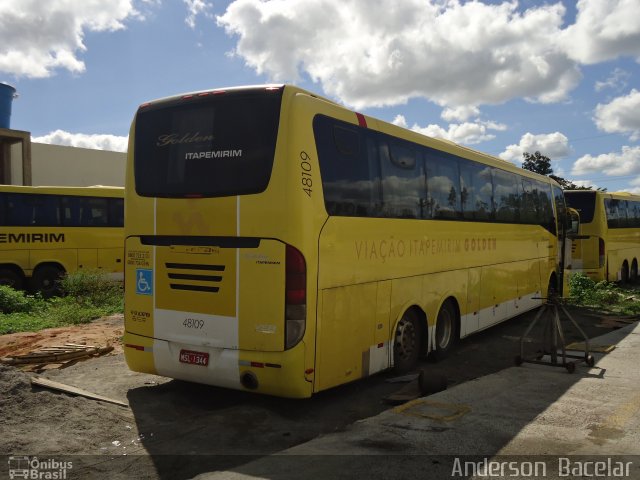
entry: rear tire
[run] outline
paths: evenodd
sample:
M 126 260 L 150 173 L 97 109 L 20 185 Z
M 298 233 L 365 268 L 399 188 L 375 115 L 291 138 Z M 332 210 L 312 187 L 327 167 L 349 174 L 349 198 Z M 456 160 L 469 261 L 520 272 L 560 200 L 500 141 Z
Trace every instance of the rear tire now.
M 16 290 L 22 289 L 23 283 L 23 277 L 11 268 L 4 267 L 0 269 L 0 285 L 8 286 Z
M 448 300 L 442 306 L 437 316 L 435 337 L 436 343 L 436 357 L 438 360 L 446 358 L 455 344 L 457 339 L 457 319 L 456 310 L 452 302 Z
M 64 273 L 64 269 L 51 265 L 44 265 L 36 269 L 32 277 L 33 289 L 41 293 L 42 297 L 47 298 L 60 295 L 61 291 L 59 282 Z
M 638 260 L 634 259 L 631 266 L 629 277 L 629 281 L 634 283 L 638 281 L 638 266 L 637 261 Z
M 627 262 L 625 261 L 622 266 L 621 271 L 621 277 L 620 281 L 623 285 L 629 282 L 629 267 Z
M 399 373 L 405 373 L 413 369 L 416 365 L 420 354 L 421 346 L 422 330 L 420 326 L 419 320 L 416 313 L 408 309 L 400 320 L 396 329 L 394 345 L 394 369 Z
M 558 297 L 557 280 L 557 279 L 555 275 L 556 274 L 552 275 L 549 281 L 547 295 L 547 301 L 553 300 L 554 299 Z

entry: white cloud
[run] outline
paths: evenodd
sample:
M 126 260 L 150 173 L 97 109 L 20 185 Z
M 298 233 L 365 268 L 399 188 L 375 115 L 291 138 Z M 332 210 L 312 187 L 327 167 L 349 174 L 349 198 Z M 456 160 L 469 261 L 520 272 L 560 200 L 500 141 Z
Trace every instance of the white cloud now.
M 596 91 L 601 91 L 608 88 L 618 91 L 622 90 L 626 87 L 631 76 L 630 73 L 620 68 L 615 68 L 611 73 L 608 78 L 604 81 L 597 81 L 594 86 Z
M 638 177 L 628 183 L 633 187 L 626 190 L 627 191 L 634 194 L 640 194 L 640 177 Z
M 597 189 L 600 187 L 592 182 L 593 181 L 587 180 L 568 180 L 570 181 L 577 186 L 582 187 L 589 187 L 593 189 Z
M 595 172 L 602 173 L 609 176 L 622 176 L 640 173 L 640 146 L 631 147 L 627 146 L 623 146 L 621 152 L 602 154 L 597 156 L 585 155 L 578 159 L 574 164 L 572 171 L 572 175 L 581 175 Z
M 479 116 L 480 112 L 477 106 L 470 105 L 468 106 L 461 106 L 450 108 L 446 108 L 442 111 L 441 116 L 442 119 L 449 122 L 459 121 L 462 122 L 469 120 L 470 118 Z
M 471 145 L 494 139 L 495 135 L 491 134 L 490 130 L 502 131 L 506 129 L 505 125 L 494 122 L 486 121 L 478 121 L 476 122 L 466 122 L 459 124 L 449 124 L 447 129 L 435 124 L 431 124 L 425 127 L 420 127 L 417 123 L 410 127 L 411 130 L 431 137 L 446 139 L 461 144 Z M 392 122 L 393 123 L 404 128 L 409 128 L 404 116 L 398 114 Z
M 576 22 L 565 29 L 560 36 L 560 40 L 565 46 L 566 50 L 571 57 L 582 64 L 592 64 L 613 59 L 622 55 L 628 55 L 633 56 L 640 60 L 640 21 L 638 21 L 639 7 L 637 0 L 580 0 L 577 4 L 577 13 Z
M 629 134 L 631 139 L 635 141 L 640 139 L 640 91 L 633 89 L 628 95 L 616 98 L 607 104 L 598 104 L 595 110 L 595 116 L 594 121 L 599 129 L 611 133 L 620 133 Z
M 56 130 L 46 135 L 32 138 L 32 142 L 69 146 L 92 149 L 122 152 L 127 152 L 127 147 L 128 137 L 118 136 L 107 134 L 92 134 L 70 133 L 63 130 Z
M 213 14 L 211 12 L 213 5 L 203 0 L 183 0 L 187 7 L 188 14 L 185 21 L 190 28 L 193 29 L 195 28 L 196 19 L 198 15 L 203 15 L 208 18 L 213 18 Z
M 218 24 L 238 40 L 234 52 L 259 74 L 263 74 L 273 81 L 295 81 L 304 73 L 320 84 L 326 93 L 356 108 L 402 104 L 412 98 L 423 97 L 444 106 L 495 104 L 517 97 L 524 97 L 544 102 L 563 100 L 581 78 L 576 63 L 568 58 L 557 37 L 561 29 L 565 10 L 562 4 L 542 5 L 519 12 L 517 1 L 494 4 L 448 0 L 379 0 L 373 3 L 354 0 L 236 0 L 230 4 L 224 14 L 217 17 Z
M 0 5 L 0 72 L 21 77 L 41 78 L 50 76 L 57 69 L 65 69 L 73 73 L 82 73 L 85 69 L 84 62 L 78 57 L 86 48 L 83 42 L 86 31 L 114 31 L 124 28 L 124 22 L 131 18 L 139 18 L 141 14 L 134 8 L 133 0 L 85 0 L 78 2 L 63 0 L 1 0 Z
M 537 151 L 553 160 L 567 156 L 571 151 L 568 138 L 563 134 L 559 132 L 547 134 L 540 134 L 536 135 L 527 133 L 521 137 L 519 144 L 515 144 L 507 146 L 505 151 L 498 156 L 505 160 L 521 163 L 524 160 L 522 156 L 524 152 L 533 153 Z

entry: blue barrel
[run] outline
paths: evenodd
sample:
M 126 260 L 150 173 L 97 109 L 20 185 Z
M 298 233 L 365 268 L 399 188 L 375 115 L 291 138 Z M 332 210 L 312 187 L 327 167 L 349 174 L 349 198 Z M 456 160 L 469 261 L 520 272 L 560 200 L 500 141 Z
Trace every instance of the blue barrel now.
M 0 128 L 10 128 L 10 121 L 12 102 L 16 95 L 16 89 L 12 86 L 2 82 L 0 82 Z

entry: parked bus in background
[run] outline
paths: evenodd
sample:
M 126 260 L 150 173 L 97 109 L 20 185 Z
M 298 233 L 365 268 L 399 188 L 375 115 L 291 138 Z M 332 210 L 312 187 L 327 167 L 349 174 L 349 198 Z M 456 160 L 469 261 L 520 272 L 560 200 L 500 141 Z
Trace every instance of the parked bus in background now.
M 403 372 L 412 368 L 422 354 L 445 355 L 458 339 L 539 306 L 559 274 L 558 236 L 564 225 L 565 211 L 563 192 L 553 180 L 450 142 L 431 138 L 360 114 L 293 86 L 266 86 L 222 89 L 182 95 L 146 103 L 139 108 L 131 128 L 126 182 L 125 357 L 131 370 L 219 386 L 289 397 L 302 397 L 394 367 Z
M 573 241 L 572 250 L 572 273 L 582 273 L 597 281 L 636 281 L 638 277 L 638 261 L 640 257 L 640 196 L 624 192 L 611 193 L 589 190 L 570 190 L 565 192 L 566 203 L 580 213 L 580 235 L 589 237 Z
M 124 189 L 120 187 L 38 187 L 1 185 L 0 190 L 0 283 L 15 288 L 30 287 L 48 297 L 58 292 L 57 280 L 64 274 L 75 272 L 80 269 L 102 269 L 115 278 L 123 278 L 124 212 Z

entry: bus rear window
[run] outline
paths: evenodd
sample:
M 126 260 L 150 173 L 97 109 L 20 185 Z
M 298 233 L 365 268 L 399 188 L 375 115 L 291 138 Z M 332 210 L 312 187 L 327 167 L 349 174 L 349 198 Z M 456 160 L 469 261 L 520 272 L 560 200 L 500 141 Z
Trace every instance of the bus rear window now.
M 596 193 L 595 191 L 570 191 L 572 192 L 565 191 L 565 199 L 568 206 L 577 210 L 580 216 L 580 223 L 589 223 L 593 221 L 595 207 Z
M 136 120 L 134 156 L 135 188 L 140 196 L 166 197 L 189 197 L 193 196 L 214 197 L 258 193 L 265 190 L 269 182 L 273 165 L 281 102 L 282 90 L 268 91 L 262 89 L 258 91 L 227 92 L 223 94 L 182 100 L 171 101 L 149 106 L 138 112 Z

